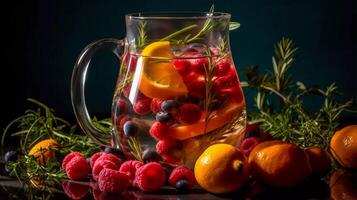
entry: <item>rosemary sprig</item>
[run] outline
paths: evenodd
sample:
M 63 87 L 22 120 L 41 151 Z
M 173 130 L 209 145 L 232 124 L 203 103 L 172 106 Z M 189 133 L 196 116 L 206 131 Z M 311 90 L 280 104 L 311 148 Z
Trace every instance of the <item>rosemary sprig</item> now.
M 136 137 L 129 137 L 127 141 L 128 141 L 128 143 L 130 150 L 133 154 L 133 156 L 137 159 L 135 160 L 143 161 L 142 156 L 142 149 L 141 144 L 138 138 Z
M 83 156 L 88 156 L 95 152 L 100 150 L 99 146 L 93 143 L 91 139 L 85 135 L 76 133 L 76 126 L 73 126 L 63 119 L 58 117 L 54 114 L 54 110 L 50 108 L 41 102 L 33 99 L 28 100 L 39 108 L 32 110 L 26 110 L 24 115 L 13 120 L 5 129 L 2 136 L 1 143 L 2 149 L 4 149 L 6 135 L 7 136 L 10 132 L 12 137 L 19 137 L 21 150 L 19 158 L 14 162 L 10 162 L 7 167 L 11 172 L 10 174 L 17 177 L 21 181 L 26 184 L 29 184 L 35 180 L 41 185 L 43 184 L 46 189 L 49 182 L 58 181 L 67 177 L 65 174 L 60 168 L 60 159 L 70 152 L 75 151 L 79 151 L 85 155 Z M 39 162 L 32 156 L 28 155 L 29 150 L 35 143 L 48 138 L 55 139 L 60 146 L 51 148 L 58 159 L 47 160 L 47 162 Z M 97 120 L 94 118 L 94 124 L 104 130 L 108 129 L 111 125 L 107 119 L 103 120 Z
M 301 147 L 316 146 L 327 148 L 332 134 L 336 131 L 339 126 L 339 118 L 342 112 L 349 111 L 353 104 L 352 100 L 340 103 L 336 98 L 338 94 L 336 85 L 333 83 L 324 90 L 319 88 L 308 88 L 301 81 L 294 84 L 291 77 L 287 73 L 288 69 L 292 66 L 297 49 L 292 40 L 283 37 L 274 47 L 274 52 L 275 56 L 272 57 L 272 67 L 273 71 L 265 74 L 259 74 L 257 66 L 249 67 L 243 71 L 247 78 L 247 82 L 242 82 L 242 86 L 247 88 L 256 92 L 255 101 L 256 111 L 249 112 L 250 122 L 259 124 L 264 130 L 270 132 L 274 138 L 292 142 L 301 146 Z M 305 108 L 304 96 L 314 94 L 322 97 L 324 100 L 319 110 L 315 112 L 308 112 Z M 278 102 L 275 101 L 278 97 Z
M 140 21 L 138 25 L 138 30 L 139 34 L 137 47 L 140 49 L 147 45 L 149 43 L 146 31 L 147 26 L 147 22 L 143 21 Z

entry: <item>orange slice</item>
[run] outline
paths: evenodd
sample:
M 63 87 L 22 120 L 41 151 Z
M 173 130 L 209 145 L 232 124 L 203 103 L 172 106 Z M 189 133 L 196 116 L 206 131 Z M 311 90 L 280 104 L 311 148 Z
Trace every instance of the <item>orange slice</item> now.
M 165 99 L 172 98 L 183 95 L 187 93 L 187 88 L 184 83 L 180 75 L 176 70 L 171 62 L 173 56 L 170 45 L 169 41 L 161 41 L 157 42 L 154 42 L 145 47 L 142 53 L 141 61 L 142 67 L 142 75 L 140 83 L 140 91 L 145 95 L 152 98 L 156 98 Z
M 212 118 L 208 121 L 206 129 L 206 132 L 209 132 L 224 125 L 230 121 L 237 113 L 238 110 L 242 109 L 243 104 L 239 103 L 231 103 L 225 107 L 217 110 L 212 113 Z M 205 132 L 205 124 L 206 126 L 205 118 L 205 114 L 197 123 L 188 125 L 184 125 L 171 128 L 170 133 L 169 131 L 170 136 L 178 140 L 183 140 L 200 135 L 204 134 Z

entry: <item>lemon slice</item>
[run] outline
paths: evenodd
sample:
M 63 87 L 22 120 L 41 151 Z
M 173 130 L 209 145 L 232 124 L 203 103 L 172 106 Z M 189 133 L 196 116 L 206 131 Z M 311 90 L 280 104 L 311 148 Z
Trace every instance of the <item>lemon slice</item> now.
M 145 47 L 141 54 L 142 56 L 141 62 L 142 66 L 142 74 L 140 84 L 140 91 L 145 95 L 149 97 L 154 98 L 165 99 L 172 98 L 183 95 L 187 93 L 187 88 L 183 81 L 181 76 L 176 70 L 171 62 L 173 56 L 170 45 L 169 41 L 160 41 L 158 42 L 154 42 Z

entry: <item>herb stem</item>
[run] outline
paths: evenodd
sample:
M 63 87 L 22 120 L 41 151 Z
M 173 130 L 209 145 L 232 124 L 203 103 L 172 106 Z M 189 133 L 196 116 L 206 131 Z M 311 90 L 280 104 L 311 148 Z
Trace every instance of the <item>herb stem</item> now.
M 162 41 L 166 41 L 170 40 L 175 37 L 183 33 L 193 29 L 197 27 L 199 25 L 194 24 L 192 25 L 191 25 L 179 30 L 180 31 L 177 31 L 159 40 Z

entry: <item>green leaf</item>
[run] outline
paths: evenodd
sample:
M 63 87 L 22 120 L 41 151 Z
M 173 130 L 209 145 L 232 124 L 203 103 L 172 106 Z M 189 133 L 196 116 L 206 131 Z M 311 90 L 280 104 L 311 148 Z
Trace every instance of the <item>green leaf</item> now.
M 229 25 L 229 31 L 232 31 L 239 28 L 241 26 L 239 22 L 230 22 Z

